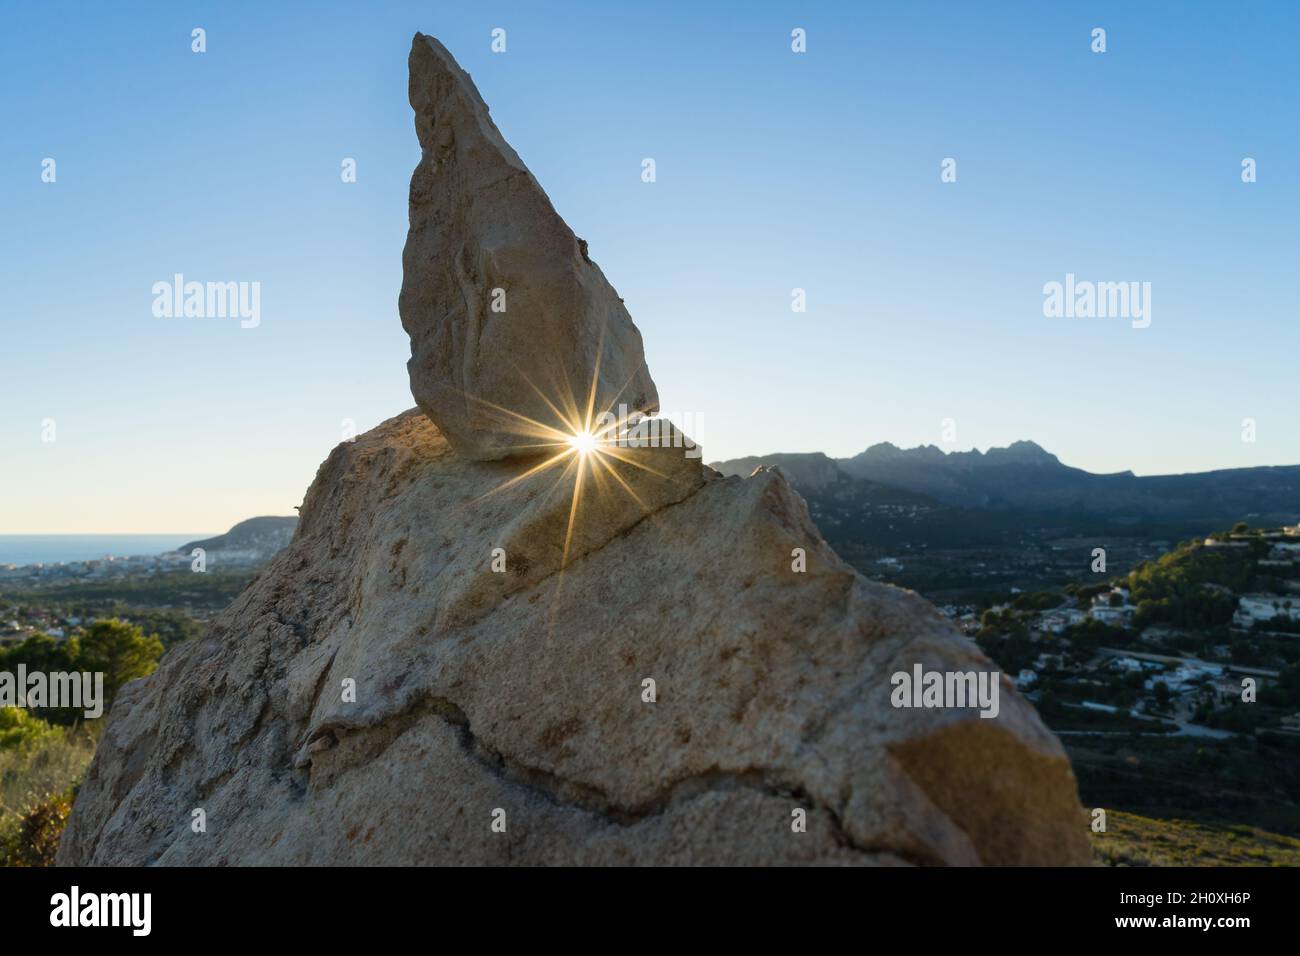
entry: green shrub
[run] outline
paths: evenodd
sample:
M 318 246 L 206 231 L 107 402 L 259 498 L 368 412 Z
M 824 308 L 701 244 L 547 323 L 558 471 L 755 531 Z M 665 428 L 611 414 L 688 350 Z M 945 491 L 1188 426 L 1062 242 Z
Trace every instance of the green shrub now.
M 15 719 L 9 714 L 4 718 L 24 728 L 21 737 L 16 733 L 11 736 L 21 744 L 0 749 L 0 865 L 45 865 L 52 860 L 58 836 L 67 817 L 72 792 L 83 778 L 95 750 L 95 735 L 85 726 L 68 728 L 52 726 L 20 710 L 22 717 Z
M 61 732 L 43 720 L 32 715 L 30 711 L 15 707 L 0 707 L 0 752 L 8 751 L 29 752 L 48 742 L 53 738 L 61 736 Z
M 54 865 L 60 838 L 71 812 L 73 791 L 70 789 L 65 793 L 48 794 L 34 802 L 10 831 L 0 835 L 0 866 L 29 867 L 46 867 Z

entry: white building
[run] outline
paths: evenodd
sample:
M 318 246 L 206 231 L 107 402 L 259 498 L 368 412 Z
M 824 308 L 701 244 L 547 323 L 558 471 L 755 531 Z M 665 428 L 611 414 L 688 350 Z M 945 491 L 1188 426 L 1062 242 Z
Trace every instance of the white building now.
M 1052 670 L 1059 670 L 1063 668 L 1063 656 L 1059 654 L 1050 654 L 1045 652 L 1040 654 L 1035 661 L 1034 666 L 1037 670 L 1051 669 Z
M 1104 624 L 1116 626 L 1123 626 L 1127 624 L 1133 615 L 1135 608 L 1131 606 L 1112 607 L 1108 605 L 1101 604 L 1092 606 L 1091 613 L 1092 618 Z
M 1069 627 L 1082 623 L 1086 616 L 1084 612 L 1074 608 L 1062 608 L 1048 611 L 1042 614 L 1036 625 L 1038 630 L 1045 633 L 1059 634 Z
M 1223 666 L 1200 661 L 1185 661 L 1172 671 L 1153 676 L 1144 682 L 1145 689 L 1151 690 L 1157 682 L 1164 682 L 1172 692 L 1182 692 L 1208 679 L 1223 677 Z
M 1234 615 L 1234 623 L 1247 628 L 1257 622 L 1269 621 L 1279 617 L 1290 620 L 1300 620 L 1300 600 L 1269 594 L 1255 594 L 1240 596 L 1238 607 Z
M 1132 657 L 1124 657 L 1114 658 L 1111 662 L 1111 666 L 1116 669 L 1135 673 L 1147 670 L 1158 670 L 1162 668 L 1162 665 L 1154 661 L 1142 661 Z

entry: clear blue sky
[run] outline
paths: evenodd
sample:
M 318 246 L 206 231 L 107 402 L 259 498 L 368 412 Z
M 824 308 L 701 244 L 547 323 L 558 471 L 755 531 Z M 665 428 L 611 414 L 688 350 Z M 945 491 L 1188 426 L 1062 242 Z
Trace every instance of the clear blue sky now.
M 1080 468 L 1160 473 L 1300 461 L 1300 349 L 1295 282 L 1300 250 L 1300 9 L 1295 4 L 1163 3 L 532 3 L 309 3 L 6 4 L 0 16 L 0 247 L 5 293 L 0 329 L 0 533 L 219 531 L 253 513 L 291 513 L 349 417 L 363 430 L 412 405 L 404 365 L 409 349 L 396 312 L 409 176 L 419 156 L 406 94 L 406 56 L 415 30 L 437 35 L 475 78 L 497 122 L 626 301 L 642 332 L 665 410 L 697 414 L 706 460 L 784 450 L 850 455 L 877 441 L 940 444 L 943 418 L 957 421 L 956 450 L 1033 439 Z M 1083 279 L 1152 282 L 1152 327 L 1137 331 L 1122 319 L 1045 319 L 1042 286 L 1070 272 Z M 179 271 L 191 279 L 261 282 L 261 327 L 246 330 L 230 319 L 155 319 L 151 286 Z M 790 52 L 791 28 L 807 29 L 808 53 Z M 208 53 L 191 53 L 191 28 L 206 28 Z M 358 183 L 340 181 L 342 158 L 358 160 Z M 1257 159 L 1258 183 L 1241 183 L 1240 161 Z M 790 311 L 791 288 L 807 289 L 808 312 Z M 957 159 L 958 182 L 939 182 L 944 157 Z M 1090 52 L 1094 26 L 1107 29 L 1107 53 Z M 641 158 L 657 160 L 658 182 L 641 182 Z M 507 30 L 507 53 L 490 52 L 492 28 Z M 57 160 L 57 183 L 41 183 L 43 158 Z M 1257 442 L 1240 441 L 1244 417 L 1257 420 Z M 42 442 L 42 420 L 56 420 L 56 442 Z

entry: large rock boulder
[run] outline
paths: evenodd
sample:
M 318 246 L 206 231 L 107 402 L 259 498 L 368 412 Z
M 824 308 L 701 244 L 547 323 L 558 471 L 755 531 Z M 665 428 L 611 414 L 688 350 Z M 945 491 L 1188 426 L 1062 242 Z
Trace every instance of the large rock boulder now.
M 398 307 L 413 350 L 408 366 L 413 396 L 459 454 L 483 460 L 531 453 L 586 425 L 590 416 L 625 404 L 628 413 L 657 411 L 659 397 L 644 360 L 641 336 L 619 297 L 513 149 L 499 133 L 471 79 L 437 40 L 417 33 L 410 55 L 410 98 L 422 155 L 411 181 L 409 204 L 410 225 L 403 257 L 404 278 Z
M 467 461 L 414 410 L 333 451 L 306 497 L 296 538 L 201 638 L 172 649 L 155 675 L 126 687 L 117 702 L 59 851 L 66 864 L 611 863 L 848 863 L 1055 864 L 1088 862 L 1086 827 L 1067 758 L 1027 704 L 1003 681 L 997 718 L 982 718 L 972 709 L 903 709 L 892 706 L 890 676 L 896 672 L 989 670 L 992 666 L 919 596 L 862 579 L 823 543 L 799 498 L 776 469 L 744 479 L 707 474 L 675 500 L 587 539 L 589 550 L 562 563 L 550 534 L 513 537 L 530 510 L 543 529 L 547 508 L 567 513 L 576 475 L 563 464 L 511 485 L 523 466 Z M 806 553 L 806 572 L 791 570 L 796 547 Z M 195 809 L 206 812 L 206 833 L 192 831 Z M 492 571 L 496 548 L 504 548 L 504 571 Z M 556 503 L 533 478 L 558 486 Z M 805 811 L 806 833 L 791 825 Z

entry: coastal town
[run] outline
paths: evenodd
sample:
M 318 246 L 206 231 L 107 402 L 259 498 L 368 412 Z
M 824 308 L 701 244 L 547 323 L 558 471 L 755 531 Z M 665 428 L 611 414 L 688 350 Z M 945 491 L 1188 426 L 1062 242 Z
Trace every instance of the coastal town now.
M 262 566 L 290 542 L 297 517 L 263 516 L 239 522 L 223 535 L 189 542 L 176 549 L 152 555 L 108 555 L 93 559 L 0 565 L 0 648 L 15 645 L 39 633 L 60 641 L 100 619 L 113 617 L 154 627 L 167 645 L 198 633 L 202 624 L 220 612 Z
M 193 559 L 186 553 L 175 551 L 156 555 L 104 556 L 100 558 L 80 561 L 34 563 L 22 565 L 0 563 L 0 586 L 21 586 L 46 583 L 84 581 L 102 581 L 127 578 L 131 576 L 163 574 L 180 570 L 189 570 Z
M 972 605 L 943 604 L 939 610 L 999 662 L 1020 690 L 1037 703 L 1058 733 L 1091 732 L 1104 727 L 1149 733 L 1228 738 L 1242 733 L 1300 736 L 1300 702 L 1294 692 L 1300 654 L 1300 526 L 1272 530 L 1238 529 L 1185 544 L 1156 562 L 1146 563 L 1124 577 L 1087 586 L 1069 584 L 1059 591 L 1023 592 L 1015 588 L 1005 601 L 983 609 Z

